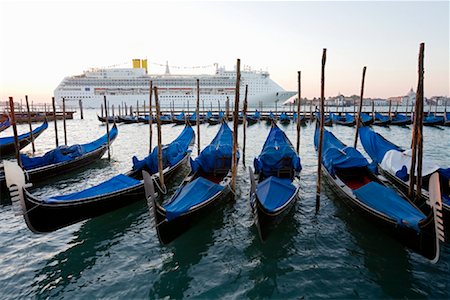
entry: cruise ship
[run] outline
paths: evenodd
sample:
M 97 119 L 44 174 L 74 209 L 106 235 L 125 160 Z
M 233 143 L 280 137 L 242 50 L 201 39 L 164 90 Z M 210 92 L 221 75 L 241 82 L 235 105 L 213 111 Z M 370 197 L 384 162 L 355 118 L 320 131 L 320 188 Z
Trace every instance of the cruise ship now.
M 214 64 L 215 73 L 211 74 L 195 75 L 172 75 L 166 62 L 165 74 L 148 74 L 148 64 L 146 59 L 133 59 L 131 68 L 109 68 L 91 69 L 80 75 L 70 76 L 63 79 L 54 92 L 55 100 L 61 104 L 63 97 L 67 103 L 77 104 L 81 100 L 85 108 L 98 108 L 103 102 L 104 94 L 109 104 L 117 106 L 121 104 L 134 105 L 139 101 L 140 105 L 149 100 L 149 92 L 150 80 L 158 89 L 158 97 L 162 107 L 173 106 L 177 108 L 183 108 L 190 104 L 192 108 L 196 100 L 197 90 L 197 79 L 199 79 L 200 91 L 200 98 L 205 105 L 217 107 L 219 101 L 223 106 L 228 96 L 232 104 L 235 96 L 236 80 L 236 70 L 231 71 Z M 250 107 L 259 107 L 261 104 L 267 106 L 275 105 L 275 102 L 281 101 L 281 103 L 295 94 L 295 92 L 286 91 L 271 79 L 268 71 L 255 71 L 245 67 L 241 72 L 240 99 L 244 98 L 245 85 L 248 85 L 248 102 Z

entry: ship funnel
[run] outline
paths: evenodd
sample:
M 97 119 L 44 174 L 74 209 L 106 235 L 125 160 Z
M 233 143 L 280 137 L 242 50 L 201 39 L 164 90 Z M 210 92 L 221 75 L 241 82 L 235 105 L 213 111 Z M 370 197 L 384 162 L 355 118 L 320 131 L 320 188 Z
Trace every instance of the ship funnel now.
M 141 67 L 145 69 L 146 74 L 148 74 L 148 68 L 147 59 L 142 59 L 142 65 Z
M 133 68 L 141 68 L 141 60 L 139 59 L 134 59 L 132 60 L 133 64 Z

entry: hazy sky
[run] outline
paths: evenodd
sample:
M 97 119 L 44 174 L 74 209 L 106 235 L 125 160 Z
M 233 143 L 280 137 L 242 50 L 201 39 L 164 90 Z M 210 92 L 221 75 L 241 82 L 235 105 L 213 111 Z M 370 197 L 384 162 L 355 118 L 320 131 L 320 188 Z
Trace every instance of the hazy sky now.
M 359 94 L 362 66 L 367 65 L 365 96 L 370 97 L 385 97 L 403 95 L 412 87 L 417 86 L 417 57 L 420 42 L 425 42 L 425 96 L 449 95 L 449 2 L 405 2 L 357 1 L 343 2 L 334 1 L 288 2 L 224 2 L 72 1 L 0 1 L 0 34 L 1 38 L 0 57 L 0 100 L 6 100 L 9 95 L 19 99 L 28 93 L 35 102 L 49 101 L 56 87 L 65 76 L 79 74 L 88 68 L 116 65 L 131 67 L 131 58 L 148 58 L 149 63 L 163 63 L 167 60 L 172 66 L 195 66 L 210 65 L 216 62 L 232 69 L 237 58 L 241 58 L 241 63 L 257 69 L 269 69 L 272 79 L 288 90 L 297 90 L 297 69 L 302 71 L 303 96 L 312 97 L 320 95 L 320 68 L 322 49 L 327 47 L 326 96 L 340 94 Z M 213 69 L 184 70 L 172 68 L 172 73 L 212 72 Z M 163 72 L 164 68 L 150 64 L 150 73 Z

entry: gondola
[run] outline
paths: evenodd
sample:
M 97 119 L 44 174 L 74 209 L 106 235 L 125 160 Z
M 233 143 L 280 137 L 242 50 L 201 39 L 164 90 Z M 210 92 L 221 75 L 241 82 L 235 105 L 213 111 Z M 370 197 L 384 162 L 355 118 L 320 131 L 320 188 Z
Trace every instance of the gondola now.
M 128 124 L 138 123 L 140 121 L 138 116 L 119 116 L 117 117 L 119 121 L 119 122 L 123 123 Z
M 0 124 L 0 132 L 1 132 L 10 127 L 11 123 L 9 117 L 7 117 L 1 121 Z
M 302 125 L 306 125 L 306 120 L 305 116 L 301 115 L 300 118 L 300 124 Z M 297 121 L 297 115 L 296 111 L 293 115 L 293 122 L 296 123 Z
M 167 115 L 167 114 L 165 115 L 161 115 L 160 120 L 161 124 L 169 124 L 173 123 L 173 119 L 172 115 Z
M 158 201 L 154 194 L 153 181 L 150 176 L 144 176 L 146 195 L 148 200 L 150 213 L 154 215 L 156 231 L 159 239 L 162 244 L 168 244 L 189 229 L 199 221 L 214 207 L 223 202 L 231 196 L 231 190 L 230 185 L 232 177 L 231 173 L 232 147 L 232 131 L 224 121 L 217 134 L 210 144 L 207 146 L 195 160 L 191 160 L 191 171 L 176 191 L 169 201 L 162 203 Z
M 359 131 L 360 140 L 365 150 L 376 164 L 379 172 L 393 184 L 403 192 L 407 193 L 409 189 L 409 170 L 411 163 L 411 150 L 405 150 L 392 143 L 379 134 L 367 128 L 360 128 Z M 446 229 L 446 235 L 450 237 L 450 168 L 442 168 L 430 161 L 424 160 L 422 170 L 422 179 L 423 185 L 421 202 L 416 204 L 424 207 L 429 199 L 428 187 L 431 175 L 437 172 L 440 179 L 440 188 L 442 200 L 443 214 L 443 218 Z
M 14 153 L 15 153 L 15 147 L 14 136 L 9 136 L 11 137 L 6 137 L 0 138 L 0 158 L 3 158 Z M 31 143 L 31 134 L 32 133 L 28 132 L 18 136 L 19 148 L 19 150 Z M 43 132 L 48 128 L 48 124 L 46 118 L 44 122 L 41 126 L 40 126 L 32 130 L 34 140 L 35 139 Z
M 436 260 L 439 256 L 439 240 L 435 232 L 435 218 L 438 212 L 434 211 L 427 216 L 416 206 L 405 197 L 386 186 L 368 169 L 369 164 L 359 151 L 352 147 L 347 147 L 330 132 L 325 130 L 323 135 L 322 164 L 321 168 L 326 180 L 331 188 L 339 197 L 363 216 L 406 246 L 426 258 Z M 314 142 L 317 151 L 320 129 L 316 127 Z
M 195 112 L 190 116 L 189 116 L 188 120 L 191 125 L 196 125 L 198 121 L 201 125 L 204 121 L 203 118 L 199 117 L 197 117 L 197 113 Z
M 356 121 L 354 116 L 348 113 L 346 113 L 345 116 L 341 116 L 334 114 L 330 114 L 333 122 L 335 124 L 352 127 L 353 126 L 356 124 Z
M 372 125 L 379 126 L 387 126 L 389 125 L 391 121 L 389 117 L 390 116 L 385 116 L 377 112 L 375 114 L 375 119 L 372 124 Z
M 331 126 L 333 125 L 333 121 L 332 116 L 334 114 L 329 113 L 331 114 L 328 116 L 325 115 L 324 118 L 324 126 L 332 127 Z M 316 120 L 318 120 L 318 123 L 321 119 L 321 117 L 320 112 L 316 112 L 315 115 Z
M 86 166 L 101 158 L 108 148 L 108 137 L 105 133 L 105 135 L 90 143 L 84 144 L 78 144 L 70 146 L 61 146 L 44 154 L 43 156 L 37 157 L 29 157 L 23 154 L 20 154 L 23 169 L 26 171 L 28 181 L 36 183 L 58 175 L 64 174 Z M 118 133 L 117 127 L 115 124 L 110 131 L 110 144 L 114 141 Z M 0 183 L 2 187 L 5 187 L 5 178 L 3 168 L 0 168 Z
M 218 117 L 217 115 L 215 116 L 213 115 L 207 119 L 207 121 L 209 124 L 210 125 L 216 125 L 222 122 L 223 116 L 224 118 L 224 113 L 221 111 L 220 110 Z
M 405 115 L 397 113 L 396 112 L 392 118 L 391 117 L 390 125 L 400 126 L 404 126 L 412 124 L 411 123 L 411 118 L 410 118 Z
M 25 184 L 25 177 L 23 172 L 17 164 L 10 162 L 5 162 L 5 169 L 7 184 L 11 192 L 13 205 L 20 205 L 28 228 L 36 233 L 50 232 L 92 217 L 98 216 L 105 213 L 128 205 L 144 198 L 144 184 L 142 178 L 142 170 L 146 170 L 154 174 L 157 169 L 157 146 L 148 157 L 141 161 L 133 156 L 133 169 L 125 174 L 119 174 L 104 182 L 79 192 L 63 195 L 48 197 L 44 199 L 36 197 L 28 191 L 29 184 Z M 170 144 L 163 147 L 164 176 L 168 178 L 177 172 L 182 166 L 186 164 L 191 152 L 189 148 L 194 139 L 194 133 L 191 127 L 187 126 L 179 136 Z M 156 181 L 159 176 L 155 174 Z
M 442 125 L 446 126 L 450 126 L 450 112 L 445 112 L 444 117 L 444 124 Z
M 445 120 L 444 117 L 445 116 L 437 116 L 433 113 L 428 113 L 428 115 L 423 118 L 423 126 L 431 126 L 444 125 Z
M 108 123 L 120 123 L 122 122 L 118 116 L 108 116 Z M 106 121 L 106 117 L 102 117 L 97 115 L 98 120 L 103 123 L 107 122 Z
M 260 113 L 257 109 L 253 115 L 247 115 L 246 118 L 247 124 L 250 125 L 256 124 L 260 119 Z
M 249 166 L 250 179 L 251 179 L 250 202 L 254 218 L 254 222 L 258 230 L 259 235 L 262 241 L 266 240 L 271 229 L 281 222 L 284 217 L 291 209 L 298 198 L 298 194 L 300 187 L 300 182 L 299 177 L 301 169 L 300 159 L 291 143 L 283 131 L 274 124 L 273 124 L 259 156 L 254 159 L 254 163 L 255 173 Z
M 271 125 L 272 123 L 276 123 L 277 122 L 277 118 L 275 114 L 274 115 L 272 111 L 271 110 L 269 114 L 266 118 L 266 124 Z
M 176 115 L 173 119 L 173 123 L 176 125 L 182 125 L 186 124 L 186 116 L 184 112 L 179 113 L 181 114 Z
M 281 124 L 286 125 L 290 124 L 290 117 L 288 116 L 286 112 L 282 112 L 279 118 L 280 125 Z
M 361 113 L 360 120 L 362 124 L 362 126 L 369 126 L 373 124 L 374 120 L 374 118 L 368 114 L 366 113 Z

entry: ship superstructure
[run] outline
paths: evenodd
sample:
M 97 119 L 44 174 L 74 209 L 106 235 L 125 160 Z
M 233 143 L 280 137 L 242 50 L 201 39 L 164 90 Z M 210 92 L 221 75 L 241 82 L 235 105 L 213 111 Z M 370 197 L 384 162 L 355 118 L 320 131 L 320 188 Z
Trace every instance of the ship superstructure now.
M 200 79 L 200 99 L 209 106 L 210 101 L 216 107 L 218 100 L 223 106 L 228 96 L 232 104 L 235 96 L 236 71 L 229 71 L 215 64 L 215 74 L 189 75 L 180 75 L 170 74 L 168 63 L 165 74 L 147 74 L 147 60 L 133 59 L 133 68 L 106 68 L 89 70 L 80 75 L 65 77 L 54 91 L 54 95 L 57 102 L 61 102 L 63 97 L 68 102 L 82 100 L 84 107 L 99 107 L 103 102 L 103 98 L 105 94 L 110 105 L 117 105 L 121 104 L 134 105 L 138 101 L 142 104 L 145 100 L 148 104 L 150 81 L 152 81 L 154 86 L 158 86 L 158 94 L 161 105 L 167 107 L 171 105 L 178 107 L 185 107 L 189 101 L 193 107 L 197 92 L 197 79 Z M 248 96 L 249 104 L 254 106 L 260 103 L 272 105 L 277 101 L 284 101 L 296 93 L 287 91 L 270 79 L 269 73 L 265 71 L 254 71 L 246 67 L 241 73 L 241 83 L 240 87 L 241 99 L 243 99 L 246 84 L 248 84 Z

